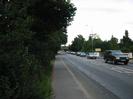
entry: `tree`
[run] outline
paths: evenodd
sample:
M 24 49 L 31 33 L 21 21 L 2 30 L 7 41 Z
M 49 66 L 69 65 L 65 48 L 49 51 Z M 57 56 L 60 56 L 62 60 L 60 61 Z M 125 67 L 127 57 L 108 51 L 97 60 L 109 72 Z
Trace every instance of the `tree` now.
M 0 94 L 1 99 L 49 99 L 51 94 L 51 91 L 49 81 L 50 81 L 51 61 L 54 57 L 58 49 L 59 50 L 60 49 L 60 45 L 66 43 L 67 39 L 66 28 L 70 23 L 72 20 L 75 13 L 76 8 L 71 4 L 63 0 L 57 1 L 59 0 L 0 0 L 0 43 L 1 47 L 0 52 Z M 46 86 L 41 86 L 44 85 Z
M 104 40 L 106 41 L 103 41 L 101 47 L 102 51 L 109 50 L 110 46 L 108 41 Z
M 92 37 L 90 35 L 88 40 L 84 42 L 82 49 L 82 50 L 86 52 L 91 51 L 92 51 Z
M 111 39 L 108 41 L 109 47 L 109 49 L 116 50 L 120 49 L 119 48 L 118 39 L 116 38 L 112 35 Z
M 81 51 L 85 40 L 82 35 L 78 35 L 75 39 L 74 37 L 74 41 L 72 41 L 72 43 L 70 47 L 70 50 L 77 52 L 77 51 Z
M 88 52 L 88 51 L 91 52 L 92 50 L 92 46 L 94 51 L 95 48 L 101 48 L 102 44 L 102 41 L 98 36 L 93 38 L 93 42 L 92 39 L 92 36 L 89 36 L 89 39 L 86 41 L 85 42 L 83 46 L 83 51 Z M 93 43 L 93 46 L 92 44 Z
M 125 34 L 121 40 L 120 41 L 120 48 L 124 51 L 128 52 L 132 50 L 130 48 L 132 47 L 133 43 L 133 42 L 129 37 L 129 35 L 128 30 L 125 30 Z
M 94 45 L 94 48 L 101 48 L 102 46 L 103 41 L 99 38 L 95 38 L 93 41 Z

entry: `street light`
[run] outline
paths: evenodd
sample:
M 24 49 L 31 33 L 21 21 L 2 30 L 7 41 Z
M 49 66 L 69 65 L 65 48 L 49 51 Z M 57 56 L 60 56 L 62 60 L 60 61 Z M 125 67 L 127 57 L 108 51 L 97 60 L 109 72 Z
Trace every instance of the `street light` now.
M 92 41 L 92 53 L 93 51 L 93 44 L 94 46 L 93 42 L 93 38 L 96 37 L 96 33 L 94 34 L 90 34 Z

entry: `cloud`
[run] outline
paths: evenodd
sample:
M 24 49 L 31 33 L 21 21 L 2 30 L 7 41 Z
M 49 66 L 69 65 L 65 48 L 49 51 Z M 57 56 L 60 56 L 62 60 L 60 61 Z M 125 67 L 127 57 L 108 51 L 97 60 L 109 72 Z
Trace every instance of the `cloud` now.
M 126 24 L 131 25 L 133 26 L 133 21 L 130 21 L 126 22 Z
M 100 8 L 102 7 L 96 8 L 89 8 L 85 7 L 87 8 L 83 7 L 85 8 L 78 9 L 82 11 L 93 12 L 100 12 L 113 13 L 119 13 L 125 11 L 118 8 Z
M 133 5 L 133 0 L 73 0 L 73 2 L 77 8 L 77 12 L 73 22 L 71 26 L 68 27 L 68 38 L 69 44 L 73 38 L 77 35 L 80 34 L 84 36 L 84 37 L 88 37 L 89 33 L 91 33 L 92 32 L 91 29 L 93 26 L 93 32 L 97 33 L 98 33 L 101 38 L 105 40 L 106 38 L 106 40 L 110 39 L 111 35 L 113 35 L 119 39 L 123 36 L 124 32 L 125 29 L 129 30 L 130 33 L 133 33 Z M 129 35 L 133 38 L 133 34 Z

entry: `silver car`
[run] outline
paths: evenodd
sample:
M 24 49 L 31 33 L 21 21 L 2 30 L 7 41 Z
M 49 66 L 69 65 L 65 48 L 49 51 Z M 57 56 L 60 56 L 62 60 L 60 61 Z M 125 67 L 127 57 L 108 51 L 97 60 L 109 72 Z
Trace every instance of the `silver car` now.
M 87 59 L 96 59 L 98 57 L 96 53 L 94 52 L 89 52 L 87 56 Z

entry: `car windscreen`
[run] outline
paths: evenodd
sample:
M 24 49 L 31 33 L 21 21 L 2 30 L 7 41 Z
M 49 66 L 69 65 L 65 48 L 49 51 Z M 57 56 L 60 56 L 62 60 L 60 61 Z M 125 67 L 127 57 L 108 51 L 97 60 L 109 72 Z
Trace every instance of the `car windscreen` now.
M 89 53 L 89 55 L 95 55 L 95 53 Z
M 112 54 L 115 55 L 124 54 L 120 51 L 112 51 Z

